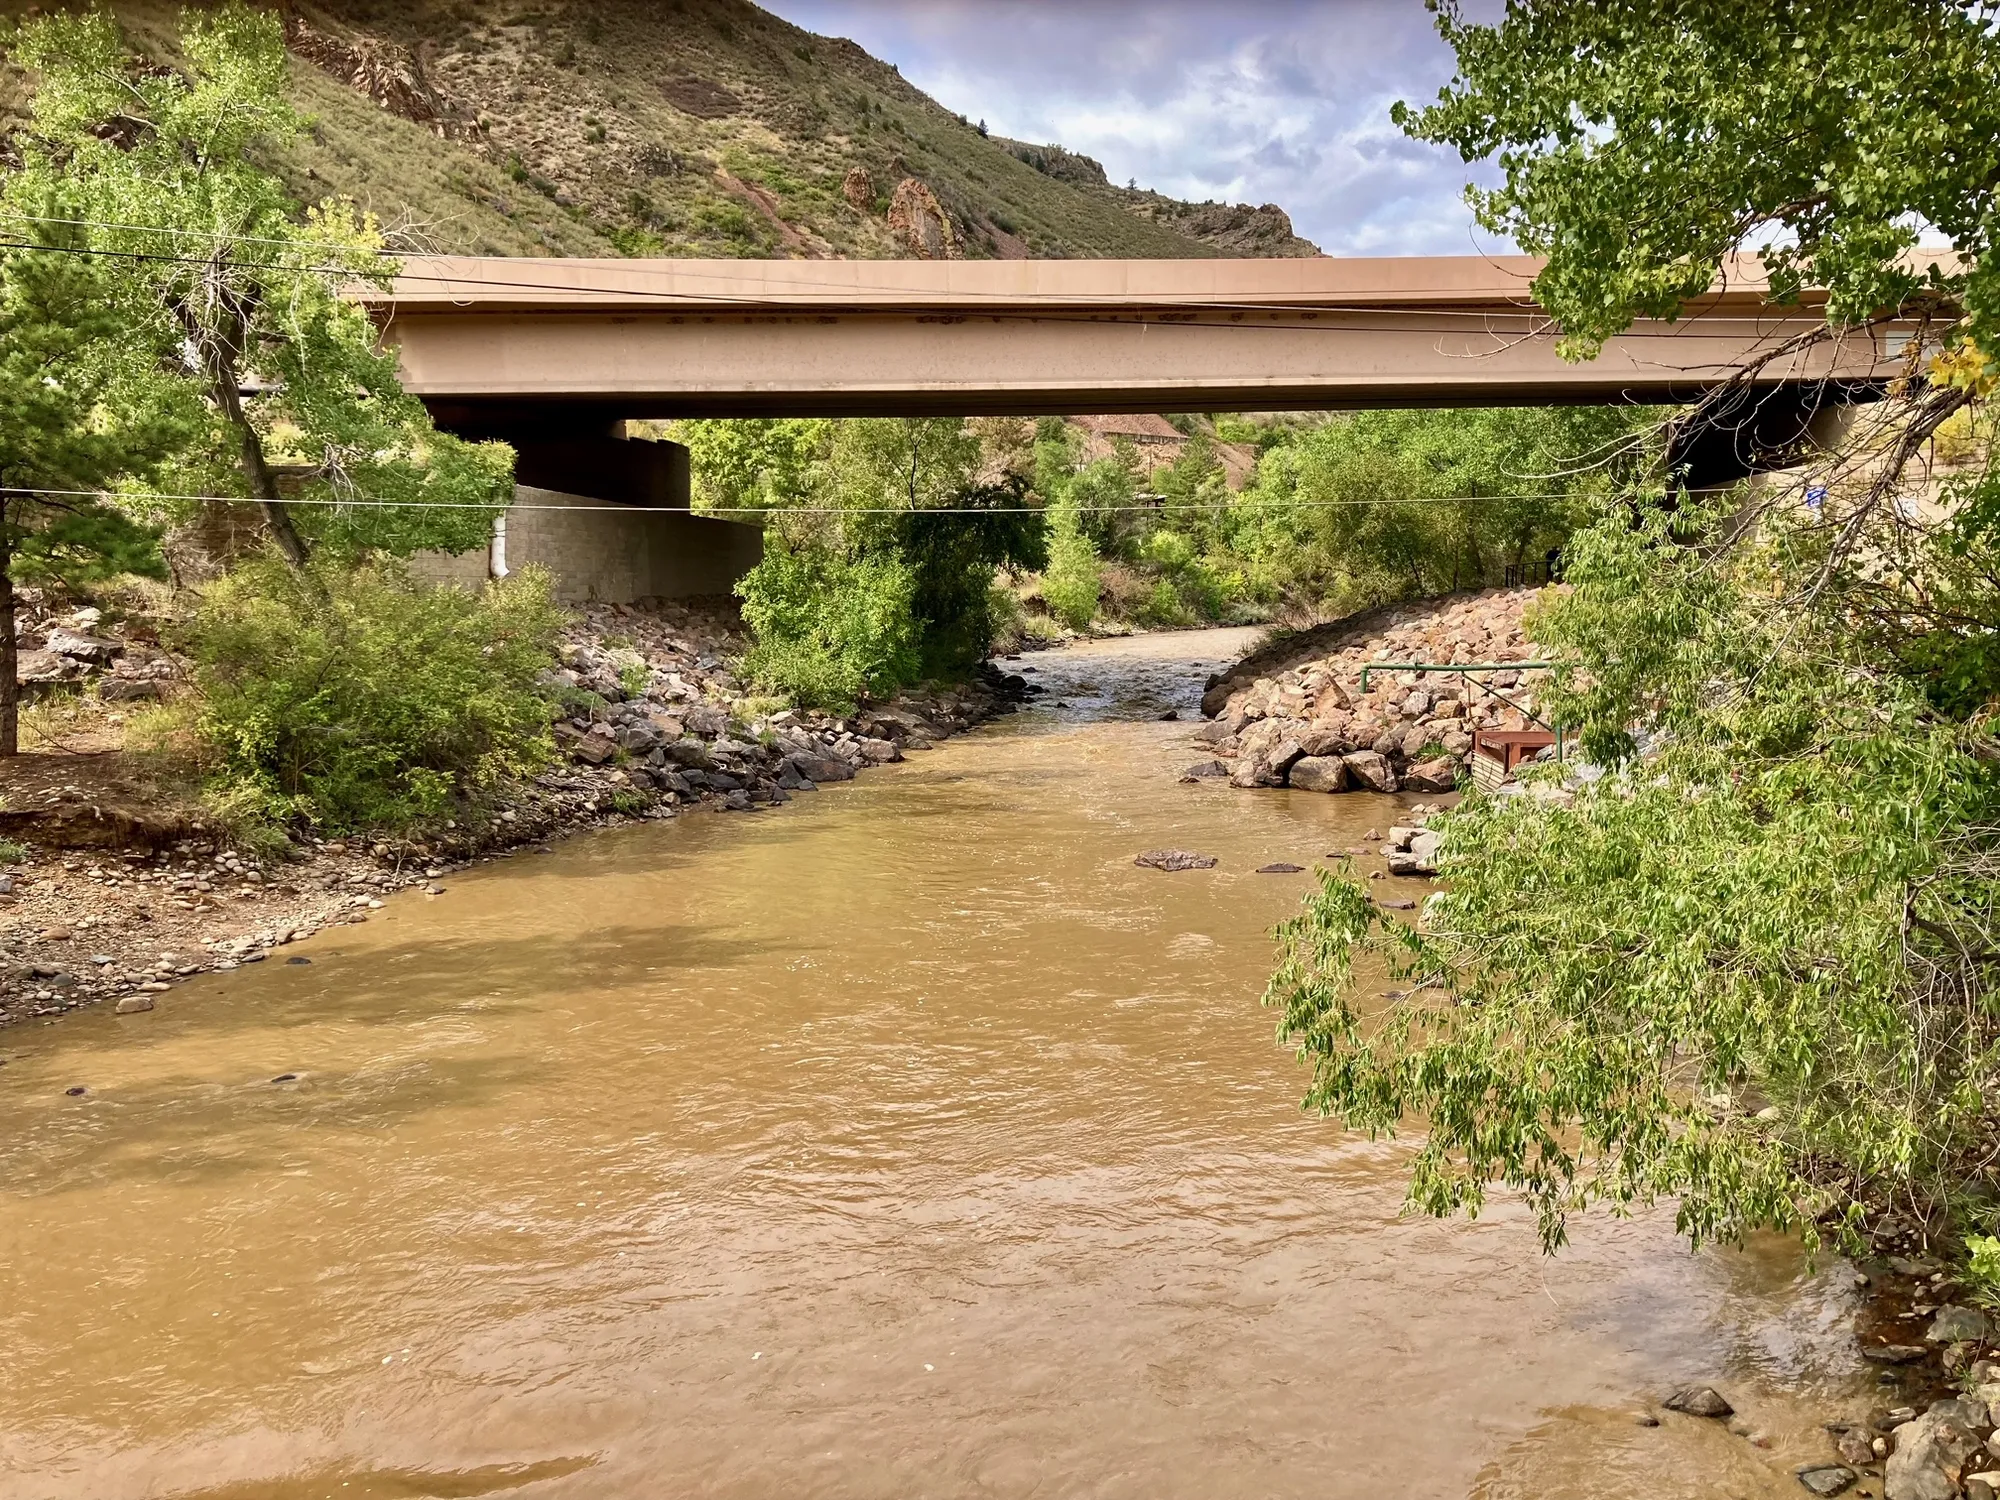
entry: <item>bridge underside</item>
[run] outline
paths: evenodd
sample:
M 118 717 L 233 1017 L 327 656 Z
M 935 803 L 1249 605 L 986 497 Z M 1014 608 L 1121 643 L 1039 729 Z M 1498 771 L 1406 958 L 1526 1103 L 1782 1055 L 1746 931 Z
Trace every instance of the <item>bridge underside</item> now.
M 1727 329 L 1694 323 L 1637 327 L 1588 363 L 1570 364 L 1554 354 L 1554 334 L 1516 314 L 1465 322 L 1408 315 L 1393 320 L 1351 314 L 1238 322 L 976 317 L 922 322 L 861 317 L 625 319 L 583 315 L 435 317 L 394 325 L 408 384 L 446 424 L 596 423 L 623 418 L 790 416 L 965 416 L 1687 402 L 1732 376 L 1747 356 L 1813 325 L 1787 321 Z M 1752 383 L 1764 387 L 1886 379 L 1888 363 L 1865 337 L 1859 349 L 1824 345 L 1765 367 Z
M 413 261 L 379 310 L 386 340 L 399 347 L 406 384 L 448 425 L 464 430 L 599 429 L 618 419 L 709 416 L 1014 415 L 1688 401 L 1822 322 L 1817 307 L 1771 308 L 1756 277 L 1744 275 L 1674 323 L 1638 324 L 1586 363 L 1558 356 L 1556 329 L 1524 298 L 1535 262 L 1467 257 L 1376 261 L 1030 262 L 771 262 Z M 1757 370 L 1759 387 L 1879 381 L 1899 373 L 1897 331 L 1879 330 L 1783 353 Z

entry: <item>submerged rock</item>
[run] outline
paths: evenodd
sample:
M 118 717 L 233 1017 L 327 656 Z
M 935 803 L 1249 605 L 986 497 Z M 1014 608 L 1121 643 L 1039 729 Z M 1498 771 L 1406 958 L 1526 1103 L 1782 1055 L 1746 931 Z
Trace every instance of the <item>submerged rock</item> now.
M 1220 861 L 1215 857 L 1182 850 L 1157 850 L 1143 853 L 1135 858 L 1135 865 L 1170 872 L 1214 868 Z
M 1691 1385 L 1676 1389 L 1662 1404 L 1668 1410 L 1705 1418 L 1724 1418 L 1734 1414 L 1734 1407 L 1712 1387 Z
M 1858 1477 L 1856 1471 L 1843 1465 L 1831 1464 L 1806 1466 L 1796 1471 L 1800 1484 L 1814 1495 L 1828 1497 L 1838 1495 L 1854 1484 Z
M 1227 778 L 1230 770 L 1220 760 L 1212 759 L 1191 765 L 1182 771 L 1179 778 L 1181 782 L 1193 782 L 1205 779 L 1218 779 Z
M 1876 1363 L 1897 1365 L 1911 1363 L 1925 1358 L 1929 1351 L 1926 1347 L 1919 1345 L 1884 1344 L 1863 1347 L 1860 1351 L 1864 1359 Z

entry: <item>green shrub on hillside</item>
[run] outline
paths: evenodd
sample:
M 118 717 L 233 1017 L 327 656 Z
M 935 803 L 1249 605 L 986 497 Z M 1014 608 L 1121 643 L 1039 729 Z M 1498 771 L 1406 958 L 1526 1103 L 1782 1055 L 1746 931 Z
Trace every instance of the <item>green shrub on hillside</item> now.
M 789 694 L 806 707 L 847 708 L 871 692 L 886 692 L 915 678 L 919 657 L 918 623 L 912 611 L 916 579 L 901 557 L 891 551 L 852 559 L 821 545 L 794 548 L 775 532 L 768 536 L 764 559 L 735 586 L 757 643 L 745 658 L 744 668 L 759 684 Z
M 423 586 L 397 564 L 371 561 L 351 570 L 316 564 L 304 572 L 253 562 L 206 588 L 185 642 L 199 694 L 192 725 L 239 804 L 247 793 L 257 813 L 277 821 L 302 820 L 333 831 L 398 825 L 443 812 L 460 798 L 477 797 L 503 778 L 533 770 L 549 755 L 548 704 L 536 678 L 552 662 L 560 620 L 547 573 L 529 567 L 480 592 Z

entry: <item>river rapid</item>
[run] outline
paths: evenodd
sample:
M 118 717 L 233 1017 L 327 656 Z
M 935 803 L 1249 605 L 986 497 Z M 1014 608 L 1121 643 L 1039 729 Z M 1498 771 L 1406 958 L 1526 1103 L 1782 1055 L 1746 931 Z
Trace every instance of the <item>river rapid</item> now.
M 1563 1256 L 1542 1258 L 1526 1214 L 1500 1200 L 1474 1225 L 1401 1216 L 1403 1142 L 1370 1142 L 1298 1111 L 1306 1077 L 1258 1004 L 1275 923 L 1295 909 L 1310 876 L 1253 874 L 1274 860 L 1305 865 L 1394 820 L 1401 799 L 1180 786 L 1189 725 L 1205 674 L 1249 644 L 1240 631 L 1137 638 L 1023 659 L 1052 691 L 1026 712 L 778 810 L 630 827 L 460 873 L 442 898 L 400 897 L 365 927 L 332 929 L 280 960 L 187 984 L 140 1017 L 90 1013 L 0 1039 L 0 1497 L 403 1500 L 407 1497 L 1395 1496 L 1797 1496 L 1792 1466 L 1830 1453 L 1819 1421 L 1860 1410 L 1872 1388 L 1852 1349 L 1850 1272 L 1807 1267 L 1788 1243 L 1688 1255 L 1665 1212 L 1580 1221 Z M 1695 1418 L 1634 1419 L 1685 1378 L 1718 1385 L 1770 1447 Z M 1216 854 L 1217 869 L 1168 875 L 1132 863 L 1158 846 Z

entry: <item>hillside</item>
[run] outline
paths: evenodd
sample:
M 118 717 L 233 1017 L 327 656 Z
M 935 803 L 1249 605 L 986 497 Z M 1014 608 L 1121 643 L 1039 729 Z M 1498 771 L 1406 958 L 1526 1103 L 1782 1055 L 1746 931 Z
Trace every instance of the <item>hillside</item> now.
M 302 197 L 348 194 L 431 248 L 482 254 L 1032 258 L 1316 254 L 1280 209 L 1182 202 L 1109 184 L 1100 165 L 1074 152 L 987 137 L 850 41 L 812 35 L 742 0 L 394 0 L 287 5 L 299 102 L 319 123 L 281 166 Z M 154 0 L 119 0 L 111 6 L 146 51 L 170 54 L 177 7 Z M 24 88 L 15 77 L 0 109 L 18 111 Z

